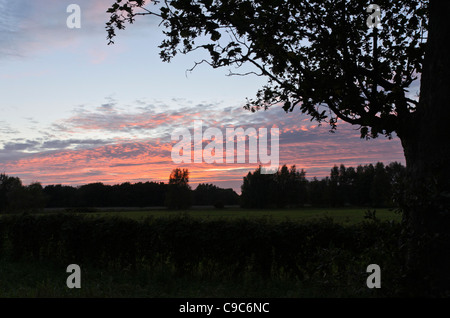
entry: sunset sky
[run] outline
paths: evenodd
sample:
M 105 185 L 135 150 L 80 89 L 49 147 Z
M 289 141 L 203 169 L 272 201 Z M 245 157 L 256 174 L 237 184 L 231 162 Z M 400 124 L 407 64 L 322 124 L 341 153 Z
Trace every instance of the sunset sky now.
M 194 120 L 202 120 L 204 128 L 217 127 L 225 132 L 226 127 L 259 128 L 279 127 L 280 131 L 280 164 L 295 165 L 306 170 L 308 178 L 326 176 L 335 163 L 353 166 L 381 161 L 387 164 L 393 161 L 405 162 L 399 140 L 381 137 L 374 140 L 360 140 L 358 128 L 342 123 L 338 124 L 338 130 L 332 134 L 326 124 L 320 126 L 298 111 L 286 114 L 280 107 L 254 113 L 242 109 L 247 97 L 251 99 L 267 80 L 256 76 L 226 76 L 228 69 L 213 70 L 208 65 L 201 65 L 192 72 L 185 72 L 204 56 L 200 53 L 176 57 L 170 64 L 160 61 L 158 46 L 164 37 L 154 17 L 141 17 L 124 31 L 118 32 L 114 45 L 107 45 L 105 23 L 108 19 L 107 8 L 115 1 L 111 0 L 56 0 L 14 1 L 0 0 L 0 173 L 20 177 L 25 185 L 38 180 L 43 184 L 61 184 L 80 185 L 92 182 L 111 184 L 126 182 L 167 181 L 171 170 L 176 167 L 189 168 L 191 186 L 206 182 L 239 191 L 243 176 L 256 168 L 258 164 L 242 163 L 210 164 L 203 163 L 175 164 L 171 157 L 171 133 L 178 128 L 193 129 Z M 81 7 L 81 29 L 70 29 L 66 26 L 67 6 L 73 2 Z M 410 91 L 412 97 L 419 88 L 415 85 Z

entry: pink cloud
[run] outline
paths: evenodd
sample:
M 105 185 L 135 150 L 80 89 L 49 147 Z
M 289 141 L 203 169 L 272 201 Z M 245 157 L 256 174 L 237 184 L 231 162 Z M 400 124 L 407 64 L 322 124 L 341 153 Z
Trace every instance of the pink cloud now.
M 99 107 L 94 111 L 81 110 L 71 117 L 60 122 L 66 133 L 72 131 L 79 133 L 99 132 L 115 143 L 91 144 L 73 150 L 62 149 L 50 152 L 44 149 L 38 153 L 21 155 L 14 159 L 4 160 L 0 165 L 0 171 L 19 176 L 27 183 L 37 181 L 47 184 L 61 183 L 66 184 L 83 184 L 91 182 L 101 182 L 112 184 L 124 182 L 153 181 L 161 181 L 166 182 L 172 169 L 178 166 L 189 169 L 191 173 L 191 184 L 212 183 L 229 186 L 239 191 L 243 176 L 248 172 L 257 168 L 258 163 L 248 163 L 248 148 L 245 163 L 225 163 L 220 164 L 194 163 L 176 165 L 171 159 L 171 150 L 176 141 L 171 141 L 170 136 L 175 128 L 184 127 L 192 131 L 195 119 L 204 119 L 203 130 L 213 126 L 221 129 L 225 139 L 227 127 L 258 128 L 280 127 L 280 164 L 295 165 L 300 169 L 305 169 L 309 178 L 316 177 L 321 178 L 327 176 L 334 165 L 354 166 L 382 161 L 386 164 L 393 161 L 404 162 L 402 148 L 398 139 L 389 140 L 383 137 L 368 141 L 359 138 L 359 132 L 349 124 L 341 123 L 335 134 L 329 133 L 329 127 L 305 121 L 297 114 L 287 114 L 277 111 L 261 112 L 251 116 L 244 112 L 240 116 L 231 117 L 228 111 L 196 111 L 195 107 L 190 111 L 183 109 L 161 113 L 148 109 L 132 112 L 119 111 L 113 102 Z M 141 130 L 147 138 L 131 138 L 115 135 L 115 132 Z M 67 143 L 55 141 L 56 145 Z

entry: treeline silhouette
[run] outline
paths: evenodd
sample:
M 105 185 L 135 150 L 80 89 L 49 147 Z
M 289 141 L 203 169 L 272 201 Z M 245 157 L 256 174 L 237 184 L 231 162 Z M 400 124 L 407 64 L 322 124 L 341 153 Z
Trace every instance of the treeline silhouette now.
M 129 182 L 115 185 L 107 185 L 100 183 L 91 183 L 77 188 L 72 186 L 52 185 L 46 186 L 43 190 L 43 194 L 48 199 L 46 207 L 51 208 L 82 207 L 159 207 L 170 204 L 166 199 L 169 189 L 169 185 L 162 182 L 141 182 L 133 184 Z M 239 205 L 239 195 L 231 189 L 226 189 L 220 188 L 211 184 L 201 184 L 194 190 L 190 190 L 190 198 L 182 198 L 189 201 L 185 208 L 188 208 L 191 204 L 196 205 L 213 205 L 219 202 L 223 205 Z
M 356 167 L 334 166 L 331 170 L 330 176 L 320 180 L 314 178 L 310 181 L 306 179 L 306 172 L 302 169 L 298 171 L 294 165 L 289 168 L 285 165 L 274 174 L 261 174 L 261 167 L 247 174 L 243 181 L 241 199 L 241 206 L 245 208 L 270 208 L 275 207 L 282 208 L 290 206 L 299 206 L 307 204 L 315 206 L 330 206 L 335 207 L 349 205 L 359 206 L 386 207 L 396 206 L 395 193 L 399 191 L 405 172 L 405 167 L 397 162 L 393 162 L 386 166 L 381 161 L 375 164 L 361 165 Z
M 43 186 L 37 182 L 24 186 L 19 178 L 0 174 L 0 213 L 27 211 L 39 211 L 45 208 L 82 208 L 105 207 L 148 207 L 167 206 L 171 208 L 188 208 L 192 205 L 206 205 L 221 208 L 228 205 L 240 205 L 244 208 L 282 208 L 308 205 L 337 207 L 346 205 L 380 207 L 390 207 L 396 205 L 393 194 L 399 189 L 405 172 L 405 167 L 396 161 L 387 165 L 379 162 L 374 165 L 360 165 L 356 167 L 335 166 L 331 169 L 330 176 L 319 180 L 315 178 L 307 181 L 304 169 L 298 170 L 294 165 L 289 168 L 285 165 L 274 174 L 261 174 L 261 167 L 247 174 L 243 179 L 241 196 L 231 189 L 224 189 L 211 184 L 199 184 L 195 190 L 189 188 L 187 175 L 182 197 L 178 192 L 178 188 L 162 182 L 141 182 L 132 184 L 128 182 L 114 185 L 106 185 L 100 182 L 87 184 L 77 187 L 59 184 Z
M 125 183 L 113 185 L 106 185 L 102 183 L 91 183 L 77 187 L 57 185 L 52 185 L 46 186 L 43 190 L 44 194 L 47 199 L 47 207 L 52 208 L 75 207 L 135 207 L 158 206 L 164 206 L 164 202 L 167 185 L 163 183 L 149 182 L 132 184 L 126 181 Z
M 41 183 L 35 182 L 25 187 L 20 179 L 21 178 L 8 176 L 5 174 L 0 174 L 0 213 L 22 211 L 40 211 L 45 205 L 45 198 L 43 194 L 43 189 Z

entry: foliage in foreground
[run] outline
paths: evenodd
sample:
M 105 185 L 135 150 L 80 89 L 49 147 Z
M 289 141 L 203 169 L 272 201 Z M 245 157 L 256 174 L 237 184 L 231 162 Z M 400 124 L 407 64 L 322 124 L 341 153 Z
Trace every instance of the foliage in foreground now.
M 143 222 L 123 218 L 95 218 L 76 215 L 55 214 L 46 216 L 20 215 L 3 216 L 0 220 L 0 262 L 46 262 L 62 266 L 74 263 L 83 267 L 120 271 L 126 270 L 135 273 L 164 271 L 178 278 L 200 276 L 209 280 L 225 280 L 242 281 L 249 277 L 258 277 L 253 281 L 289 281 L 317 287 L 337 290 L 349 296 L 360 296 L 368 293 L 366 268 L 370 264 L 379 264 L 382 270 L 383 288 L 371 293 L 377 296 L 389 296 L 398 294 L 401 274 L 402 255 L 397 241 L 401 231 L 399 223 L 372 220 L 348 227 L 339 225 L 326 218 L 320 221 L 299 223 L 290 221 L 271 223 L 264 219 L 253 220 L 241 219 L 231 221 L 223 220 L 201 220 L 181 215 L 164 218 L 147 218 Z

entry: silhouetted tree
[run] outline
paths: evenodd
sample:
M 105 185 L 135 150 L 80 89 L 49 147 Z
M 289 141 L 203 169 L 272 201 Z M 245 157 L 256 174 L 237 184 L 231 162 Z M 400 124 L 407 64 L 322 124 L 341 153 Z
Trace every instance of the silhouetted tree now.
M 274 207 L 283 208 L 287 206 L 301 205 L 305 203 L 307 199 L 307 182 L 305 176 L 306 172 L 302 169 L 301 171 L 297 171 L 294 164 L 290 169 L 285 165 L 279 168 L 275 174 L 261 174 L 261 167 L 258 167 L 254 172 L 250 172 L 244 177 L 243 181 L 241 199 L 241 206 L 245 208 L 263 208 Z
M 327 181 L 325 178 L 321 180 L 318 180 L 315 176 L 308 184 L 308 195 L 309 201 L 312 205 L 317 206 L 322 206 L 329 205 L 329 202 L 326 196 Z
M 396 186 L 398 188 L 403 181 L 405 167 L 397 162 L 391 163 L 385 167 L 383 163 L 379 162 L 374 165 L 359 165 L 357 168 L 351 167 L 346 168 L 343 164 L 333 167 L 330 172 L 330 176 L 320 180 L 316 178 L 306 184 L 309 195 L 308 196 L 311 204 L 321 206 L 338 206 L 347 205 L 362 206 L 381 207 L 392 206 L 396 204 L 393 197 L 393 192 Z
M 200 183 L 194 191 L 193 193 L 194 203 L 196 205 L 213 205 L 213 202 L 216 200 L 218 187 L 212 184 L 208 184 Z
M 269 174 L 261 174 L 261 167 L 258 167 L 253 173 L 249 172 L 243 179 L 243 183 L 241 187 L 241 206 L 245 208 L 265 208 L 273 206 L 275 204 L 275 200 L 274 191 L 276 186 L 275 183 L 274 176 Z
M 43 191 L 46 198 L 46 202 L 47 202 L 46 206 L 50 208 L 61 208 L 72 207 L 76 206 L 76 198 L 77 188 L 70 186 L 58 184 L 56 185 L 48 185 L 44 187 Z
M 25 187 L 19 177 L 11 177 L 4 174 L 0 174 L 0 213 L 29 212 L 42 211 L 45 205 L 45 198 L 41 184 L 37 182 L 32 183 Z
M 189 174 L 188 169 L 183 169 L 177 168 L 173 169 L 170 175 L 168 187 L 166 195 L 166 206 L 171 209 L 188 209 L 191 205 L 191 189 L 189 185 Z
M 274 175 L 274 183 L 275 183 L 273 191 L 274 199 L 276 206 L 282 208 L 288 206 L 296 206 L 301 205 L 305 203 L 307 199 L 307 195 L 306 184 L 307 182 L 305 177 L 306 173 L 303 169 L 301 171 L 297 171 L 295 164 L 289 168 L 284 164 Z
M 7 176 L 6 174 L 0 174 L 0 212 L 3 213 L 14 212 L 23 210 L 25 205 L 25 201 L 23 198 L 25 191 L 20 178 L 16 177 Z
M 46 200 L 43 189 L 42 184 L 38 182 L 34 182 L 29 185 L 25 187 L 25 194 L 23 198 L 20 200 L 24 200 L 26 203 L 26 210 L 28 210 L 32 212 L 42 212 L 44 208 L 46 205 Z
M 121 184 L 107 185 L 100 183 L 94 183 L 83 185 L 77 188 L 72 186 L 52 185 L 47 185 L 43 190 L 47 203 L 46 207 L 57 208 L 88 207 L 134 207 L 161 206 L 165 206 L 165 196 L 167 189 L 167 184 L 160 182 L 140 182 L 133 184 L 129 182 L 125 182 Z
M 292 185 L 290 181 L 290 175 L 288 167 L 284 164 L 276 173 L 274 176 L 274 181 L 275 185 L 273 191 L 274 189 L 274 201 L 277 207 L 282 208 L 288 204 L 290 192 L 287 192 L 293 189 L 289 189 Z
M 366 21 L 369 16 L 366 10 L 371 1 L 341 0 L 274 1 L 270 0 L 173 0 L 162 3 L 155 1 L 155 11 L 143 7 L 144 1 L 116 1 L 108 11 L 112 15 L 106 26 L 111 44 L 116 29 L 124 29 L 127 22 L 132 23 L 137 15 L 153 15 L 160 18 L 166 37 L 160 46 L 162 61 L 170 61 L 178 52 L 187 53 L 203 48 L 210 57 L 204 60 L 214 68 L 236 66 L 246 63 L 254 66 L 259 75 L 268 77 L 268 84 L 258 92 L 255 100 L 250 100 L 247 106 L 250 110 L 266 109 L 272 105 L 281 105 L 288 112 L 297 107 L 317 121 L 327 121 L 334 130 L 338 119 L 357 126 L 361 133 L 361 137 L 374 138 L 380 134 L 391 137 L 395 134 L 401 139 L 407 165 L 406 181 L 401 201 L 406 225 L 410 235 L 407 278 L 424 293 L 440 294 L 450 288 L 450 253 L 443 253 L 450 245 L 450 145 L 447 139 L 450 134 L 450 126 L 446 122 L 450 116 L 449 98 L 450 76 L 450 47 L 442 44 L 450 42 L 450 35 L 447 16 L 450 11 L 450 2 L 435 0 L 380 0 L 376 3 L 383 9 L 382 29 L 369 30 Z M 408 89 L 420 77 L 420 98 L 416 100 L 408 96 Z
M 332 207 L 333 206 L 334 207 L 343 205 L 343 201 L 341 195 L 340 196 L 339 181 L 339 169 L 336 165 L 331 169 L 330 176 L 330 177 L 328 181 L 328 199 Z
M 344 174 L 346 175 L 341 177 L 341 183 L 342 181 L 345 202 L 354 205 L 356 205 L 357 197 L 356 198 L 355 188 L 356 188 L 355 184 L 357 175 L 356 171 L 354 167 L 351 167 L 345 168 L 343 164 L 340 173 L 342 173 L 344 168 L 345 170 Z
M 100 207 L 105 206 L 105 202 L 107 202 L 107 186 L 100 182 L 92 183 L 84 185 L 78 188 L 77 195 L 77 200 L 80 206 L 85 207 Z
M 383 163 L 379 162 L 374 166 L 374 172 L 373 179 L 371 185 L 370 195 L 372 207 L 383 207 L 388 205 L 390 200 L 391 185 L 388 174 L 385 168 Z
M 308 192 L 307 190 L 308 182 L 306 179 L 306 171 L 302 168 L 299 172 L 294 164 L 292 165 L 289 172 L 290 177 L 289 180 L 290 184 L 289 195 L 289 203 L 292 205 L 303 205 L 307 202 L 308 198 Z
M 404 183 L 406 182 L 406 169 L 401 163 L 397 162 L 392 162 L 386 166 L 386 170 L 389 176 L 391 194 L 390 192 L 390 200 L 395 207 L 400 205 L 399 201 L 402 199 L 403 194 L 403 190 L 405 187 Z
M 210 205 L 214 206 L 218 208 L 222 208 L 226 205 L 235 205 L 239 204 L 239 197 L 237 193 L 231 189 L 224 189 L 216 186 L 212 184 L 208 184 L 200 183 L 197 187 L 193 192 L 194 202 L 195 205 Z
M 370 192 L 372 184 L 374 173 L 374 168 L 373 164 L 369 164 L 364 166 L 360 165 L 356 168 L 355 190 L 357 194 L 357 204 L 362 206 L 365 205 L 369 205 L 371 201 L 370 198 Z

